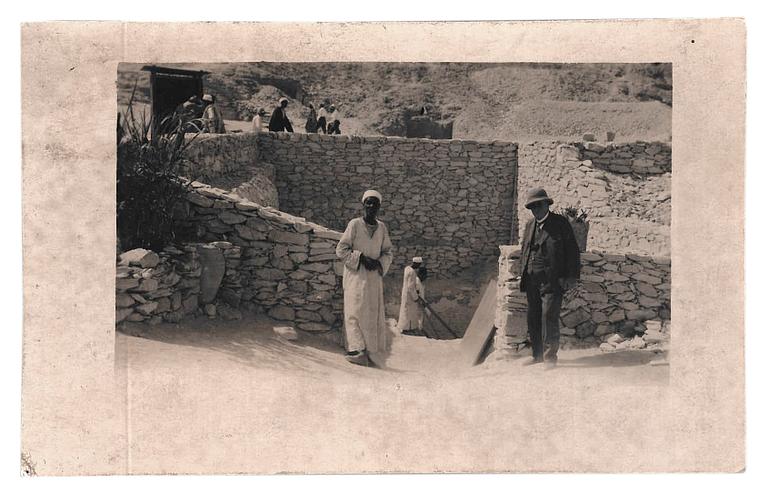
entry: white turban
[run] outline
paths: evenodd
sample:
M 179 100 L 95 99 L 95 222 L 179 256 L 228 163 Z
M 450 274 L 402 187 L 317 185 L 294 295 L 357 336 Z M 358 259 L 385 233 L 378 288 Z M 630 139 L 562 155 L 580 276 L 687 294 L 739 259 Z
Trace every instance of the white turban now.
M 367 190 L 363 195 L 362 200 L 363 204 L 367 198 L 370 197 L 376 197 L 379 201 L 380 205 L 382 201 L 382 196 L 378 191 L 374 190 Z
M 423 261 L 422 257 L 413 257 L 412 262 L 415 263 L 423 263 Z

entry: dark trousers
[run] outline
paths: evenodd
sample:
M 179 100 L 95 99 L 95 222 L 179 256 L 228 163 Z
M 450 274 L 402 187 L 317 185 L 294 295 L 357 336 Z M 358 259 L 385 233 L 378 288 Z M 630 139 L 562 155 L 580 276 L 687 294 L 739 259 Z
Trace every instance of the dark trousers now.
M 325 135 L 326 131 L 326 118 L 324 117 L 320 117 L 318 120 L 318 130 L 321 130 Z
M 528 305 L 527 319 L 528 331 L 532 347 L 534 359 L 540 359 L 546 356 L 546 359 L 556 359 L 559 346 L 560 333 L 559 328 L 559 318 L 562 300 L 562 291 L 559 285 L 552 286 L 538 274 L 528 274 L 525 287 Z M 545 356 L 544 349 L 546 344 L 549 348 Z

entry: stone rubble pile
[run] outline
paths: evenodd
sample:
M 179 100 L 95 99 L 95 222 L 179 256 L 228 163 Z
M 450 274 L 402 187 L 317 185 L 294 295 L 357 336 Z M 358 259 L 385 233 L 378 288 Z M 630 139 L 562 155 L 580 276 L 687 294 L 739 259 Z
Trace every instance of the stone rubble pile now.
M 670 339 L 671 325 L 670 321 L 652 320 L 648 320 L 634 326 L 634 334 L 625 334 L 613 333 L 602 336 L 602 342 L 599 347 L 603 352 L 609 352 L 632 349 L 637 350 L 643 349 L 658 352 L 664 351 L 668 349 L 668 344 Z
M 202 269 L 198 261 L 196 245 L 188 245 L 182 251 L 171 246 L 159 254 L 143 249 L 135 249 L 121 254 L 118 260 L 116 276 L 116 321 L 147 322 L 153 325 L 162 322 L 178 322 L 186 315 L 196 314 L 200 309 L 198 298 L 200 290 L 199 279 Z

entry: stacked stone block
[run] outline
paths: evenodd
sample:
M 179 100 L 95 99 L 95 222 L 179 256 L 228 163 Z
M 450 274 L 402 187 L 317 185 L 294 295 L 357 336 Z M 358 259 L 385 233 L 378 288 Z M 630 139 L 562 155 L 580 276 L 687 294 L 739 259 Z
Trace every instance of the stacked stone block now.
M 201 183 L 193 182 L 188 197 L 190 208 L 186 221 L 194 223 L 199 238 L 205 241 L 225 241 L 239 248 L 239 256 L 228 263 L 222 295 L 233 303 L 242 304 L 247 309 L 263 311 L 274 318 L 295 323 L 298 328 L 308 331 L 327 331 L 340 324 L 343 307 L 343 295 L 340 277 L 343 273 L 343 267 L 336 257 L 335 249 L 340 233 L 271 208 L 261 206 L 220 189 L 213 188 Z
M 256 134 L 250 133 L 240 133 L 238 134 L 200 134 L 190 139 L 189 144 L 184 154 L 186 167 L 184 174 L 190 177 L 212 183 L 219 177 L 237 175 L 247 177 L 249 169 L 258 166 L 258 138 Z
M 596 167 L 602 168 L 614 173 L 661 174 L 671 172 L 671 147 L 668 143 L 658 142 L 637 142 L 621 144 L 602 144 L 595 142 L 584 142 L 574 144 L 580 150 L 580 160 L 591 160 Z
M 574 336 L 579 339 L 593 341 L 612 333 L 630 333 L 643 322 L 649 320 L 669 321 L 671 317 L 671 264 L 669 258 L 652 257 L 629 254 L 607 254 L 595 252 L 586 252 L 581 255 L 581 278 L 576 287 L 565 295 L 561 311 L 561 335 Z M 520 246 L 500 246 L 497 309 L 495 323 L 497 330 L 494 346 L 498 349 L 508 350 L 526 339 L 527 327 L 525 317 L 527 306 L 525 294 L 519 291 L 518 271 L 520 251 Z
M 191 182 L 187 197 L 188 207 L 183 222 L 192 225 L 202 243 L 189 243 L 180 248 L 168 247 L 158 254 L 140 249 L 122 254 L 117 270 L 117 322 L 128 321 L 158 323 L 162 321 L 177 322 L 185 316 L 200 314 L 227 319 L 240 319 L 242 309 L 263 312 L 276 319 L 290 322 L 300 329 L 313 332 L 327 332 L 340 326 L 343 309 L 343 296 L 341 280 L 344 265 L 336 259 L 335 249 L 341 233 L 255 203 L 199 182 Z M 204 304 L 200 297 L 202 267 L 198 248 L 218 248 L 225 259 L 225 271 L 215 299 Z
M 517 242 L 531 214 L 524 208 L 526 191 L 534 187 L 543 187 L 554 200 L 554 209 L 570 206 L 587 210 L 590 224 L 588 247 L 596 250 L 656 256 L 670 256 L 671 192 L 671 175 L 669 171 L 671 152 L 667 144 L 655 143 L 639 143 L 603 146 L 593 142 L 570 144 L 555 142 L 535 142 L 523 145 L 519 148 L 518 210 L 519 224 L 510 241 Z M 631 167 L 629 173 L 604 163 L 623 163 L 627 159 L 645 162 L 656 158 L 655 165 L 642 171 Z M 633 158 L 618 157 L 633 153 Z M 651 168 L 662 172 L 650 173 Z M 586 158 L 592 155 L 597 161 Z
M 163 322 L 178 322 L 186 315 L 196 314 L 200 308 L 198 300 L 200 289 L 199 279 L 201 272 L 196 245 L 189 245 L 180 250 L 174 247 L 169 247 L 159 254 L 143 249 L 134 249 L 119 256 L 116 272 L 116 321 L 147 322 L 153 324 Z

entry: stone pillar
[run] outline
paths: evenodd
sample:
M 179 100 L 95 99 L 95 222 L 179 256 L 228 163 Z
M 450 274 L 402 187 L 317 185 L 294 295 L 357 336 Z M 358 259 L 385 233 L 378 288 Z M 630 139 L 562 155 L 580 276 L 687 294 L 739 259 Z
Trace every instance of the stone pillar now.
M 527 337 L 527 328 L 526 319 L 527 305 L 525 294 L 519 291 L 518 266 L 520 254 L 520 245 L 501 245 L 500 250 L 497 295 L 497 305 L 494 324 L 497 330 L 494 338 L 492 359 L 517 356 L 517 345 L 523 343 Z

